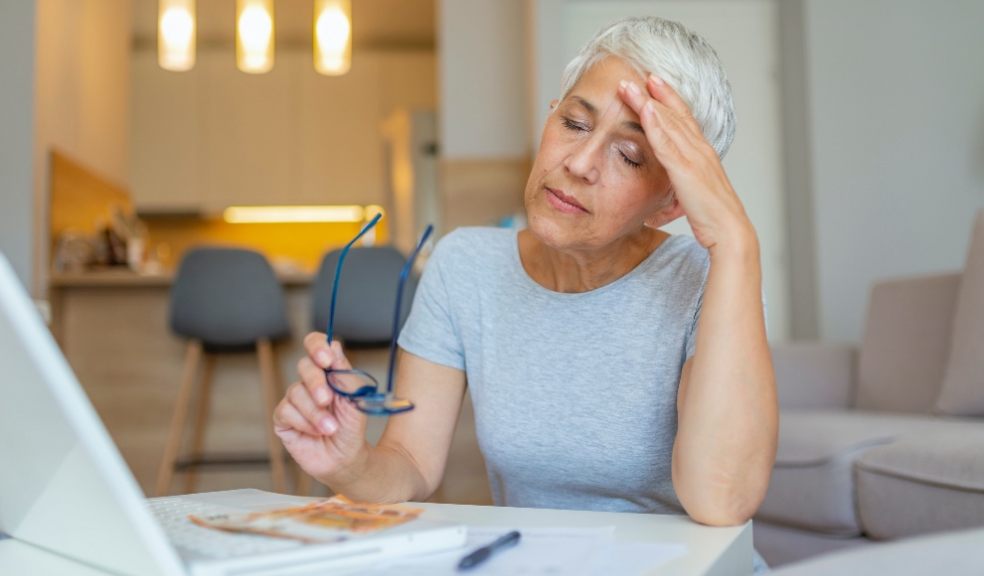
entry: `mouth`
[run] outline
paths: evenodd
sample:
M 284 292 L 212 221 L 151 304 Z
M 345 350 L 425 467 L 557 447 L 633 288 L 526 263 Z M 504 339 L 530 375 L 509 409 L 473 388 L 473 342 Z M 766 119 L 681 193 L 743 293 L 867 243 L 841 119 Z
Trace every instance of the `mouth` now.
M 570 214 L 587 213 L 591 213 L 573 197 L 563 193 L 561 190 L 554 189 L 544 186 L 547 196 L 548 202 L 559 211 Z

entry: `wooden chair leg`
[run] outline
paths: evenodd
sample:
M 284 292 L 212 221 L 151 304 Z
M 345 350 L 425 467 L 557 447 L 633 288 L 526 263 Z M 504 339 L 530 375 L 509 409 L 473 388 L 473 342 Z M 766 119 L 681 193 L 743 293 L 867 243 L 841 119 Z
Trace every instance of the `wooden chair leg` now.
M 277 378 L 275 374 L 277 365 L 273 349 L 270 341 L 265 339 L 257 341 L 257 351 L 260 368 L 263 394 L 266 406 L 264 424 L 268 441 L 268 446 L 274 490 L 279 493 L 286 493 L 286 472 L 284 458 L 284 449 L 280 440 L 273 430 L 272 415 L 275 408 L 280 399 L 280 395 L 277 390 Z
M 174 466 L 179 452 L 190 399 L 202 353 L 202 345 L 200 341 L 190 341 L 187 347 L 182 379 L 174 406 L 168 439 L 158 473 L 156 488 L 156 496 L 163 496 L 168 493 L 172 479 Z
M 311 484 L 311 477 L 306 474 L 296 462 L 290 468 L 292 469 L 294 478 L 294 494 L 299 495 L 306 496 L 310 494 Z M 275 378 L 277 389 L 278 398 L 282 398 L 287 389 L 279 364 L 275 363 L 274 368 Z
M 311 477 L 297 464 L 296 469 L 297 476 L 296 493 L 299 496 L 309 496 L 311 489 Z
M 204 453 L 204 437 L 210 410 L 212 385 L 216 358 L 213 354 L 205 353 L 204 368 L 198 394 L 190 455 L 192 459 L 201 459 Z M 185 481 L 185 493 L 193 493 L 197 479 L 197 468 L 193 466 L 187 470 Z

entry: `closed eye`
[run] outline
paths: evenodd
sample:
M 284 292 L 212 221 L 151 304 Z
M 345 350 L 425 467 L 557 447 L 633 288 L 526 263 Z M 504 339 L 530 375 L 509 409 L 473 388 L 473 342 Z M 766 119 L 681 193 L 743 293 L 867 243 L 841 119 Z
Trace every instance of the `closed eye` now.
M 636 162 L 631 159 L 623 153 L 620 152 L 620 155 L 625 163 L 632 168 L 638 168 L 642 165 L 640 162 Z
M 578 132 L 584 132 L 588 131 L 588 127 L 584 123 L 577 122 L 567 117 L 563 117 L 563 123 L 564 127 L 570 130 Z

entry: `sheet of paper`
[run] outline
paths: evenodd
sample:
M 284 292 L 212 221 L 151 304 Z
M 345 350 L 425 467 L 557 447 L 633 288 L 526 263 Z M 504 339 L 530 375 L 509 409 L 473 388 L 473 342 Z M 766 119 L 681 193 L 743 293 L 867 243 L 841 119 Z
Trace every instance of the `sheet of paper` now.
M 676 557 L 687 553 L 684 545 L 675 544 L 617 542 L 614 537 L 614 526 L 593 528 L 520 528 L 522 535 L 520 543 L 511 548 L 503 550 L 481 565 L 465 573 L 457 572 L 457 564 L 464 555 L 491 542 L 514 528 L 470 527 L 466 547 L 457 551 L 399 559 L 379 565 L 366 573 L 376 575 L 399 573 L 403 576 L 443 576 L 467 574 L 477 576 L 589 576 L 615 574 L 643 574 Z

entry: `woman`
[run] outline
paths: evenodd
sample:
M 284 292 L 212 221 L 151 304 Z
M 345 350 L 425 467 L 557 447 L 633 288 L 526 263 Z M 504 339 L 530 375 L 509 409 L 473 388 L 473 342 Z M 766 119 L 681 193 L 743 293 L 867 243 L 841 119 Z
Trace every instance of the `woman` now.
M 326 345 L 325 334 L 313 333 L 304 340 L 309 355 L 299 362 L 300 382 L 293 384 L 275 412 L 275 431 L 305 472 L 355 500 L 386 502 L 427 499 L 440 483 L 467 381 L 473 397 L 477 432 L 496 503 L 504 505 L 688 514 L 698 523 L 733 526 L 751 518 L 765 495 L 775 454 L 778 417 L 774 379 L 764 326 L 758 241 L 753 228 L 720 163 L 735 130 L 730 89 L 717 56 L 707 43 L 675 22 L 636 17 L 616 23 L 598 34 L 566 68 L 561 99 L 553 103 L 525 192 L 528 230 L 461 229 L 443 238 L 432 255 L 401 338 L 396 393 L 416 404 L 416 410 L 391 418 L 377 446 L 365 442 L 366 416 L 326 387 L 324 368 L 350 368 L 339 344 Z M 658 229 L 686 214 L 695 236 L 672 236 Z

